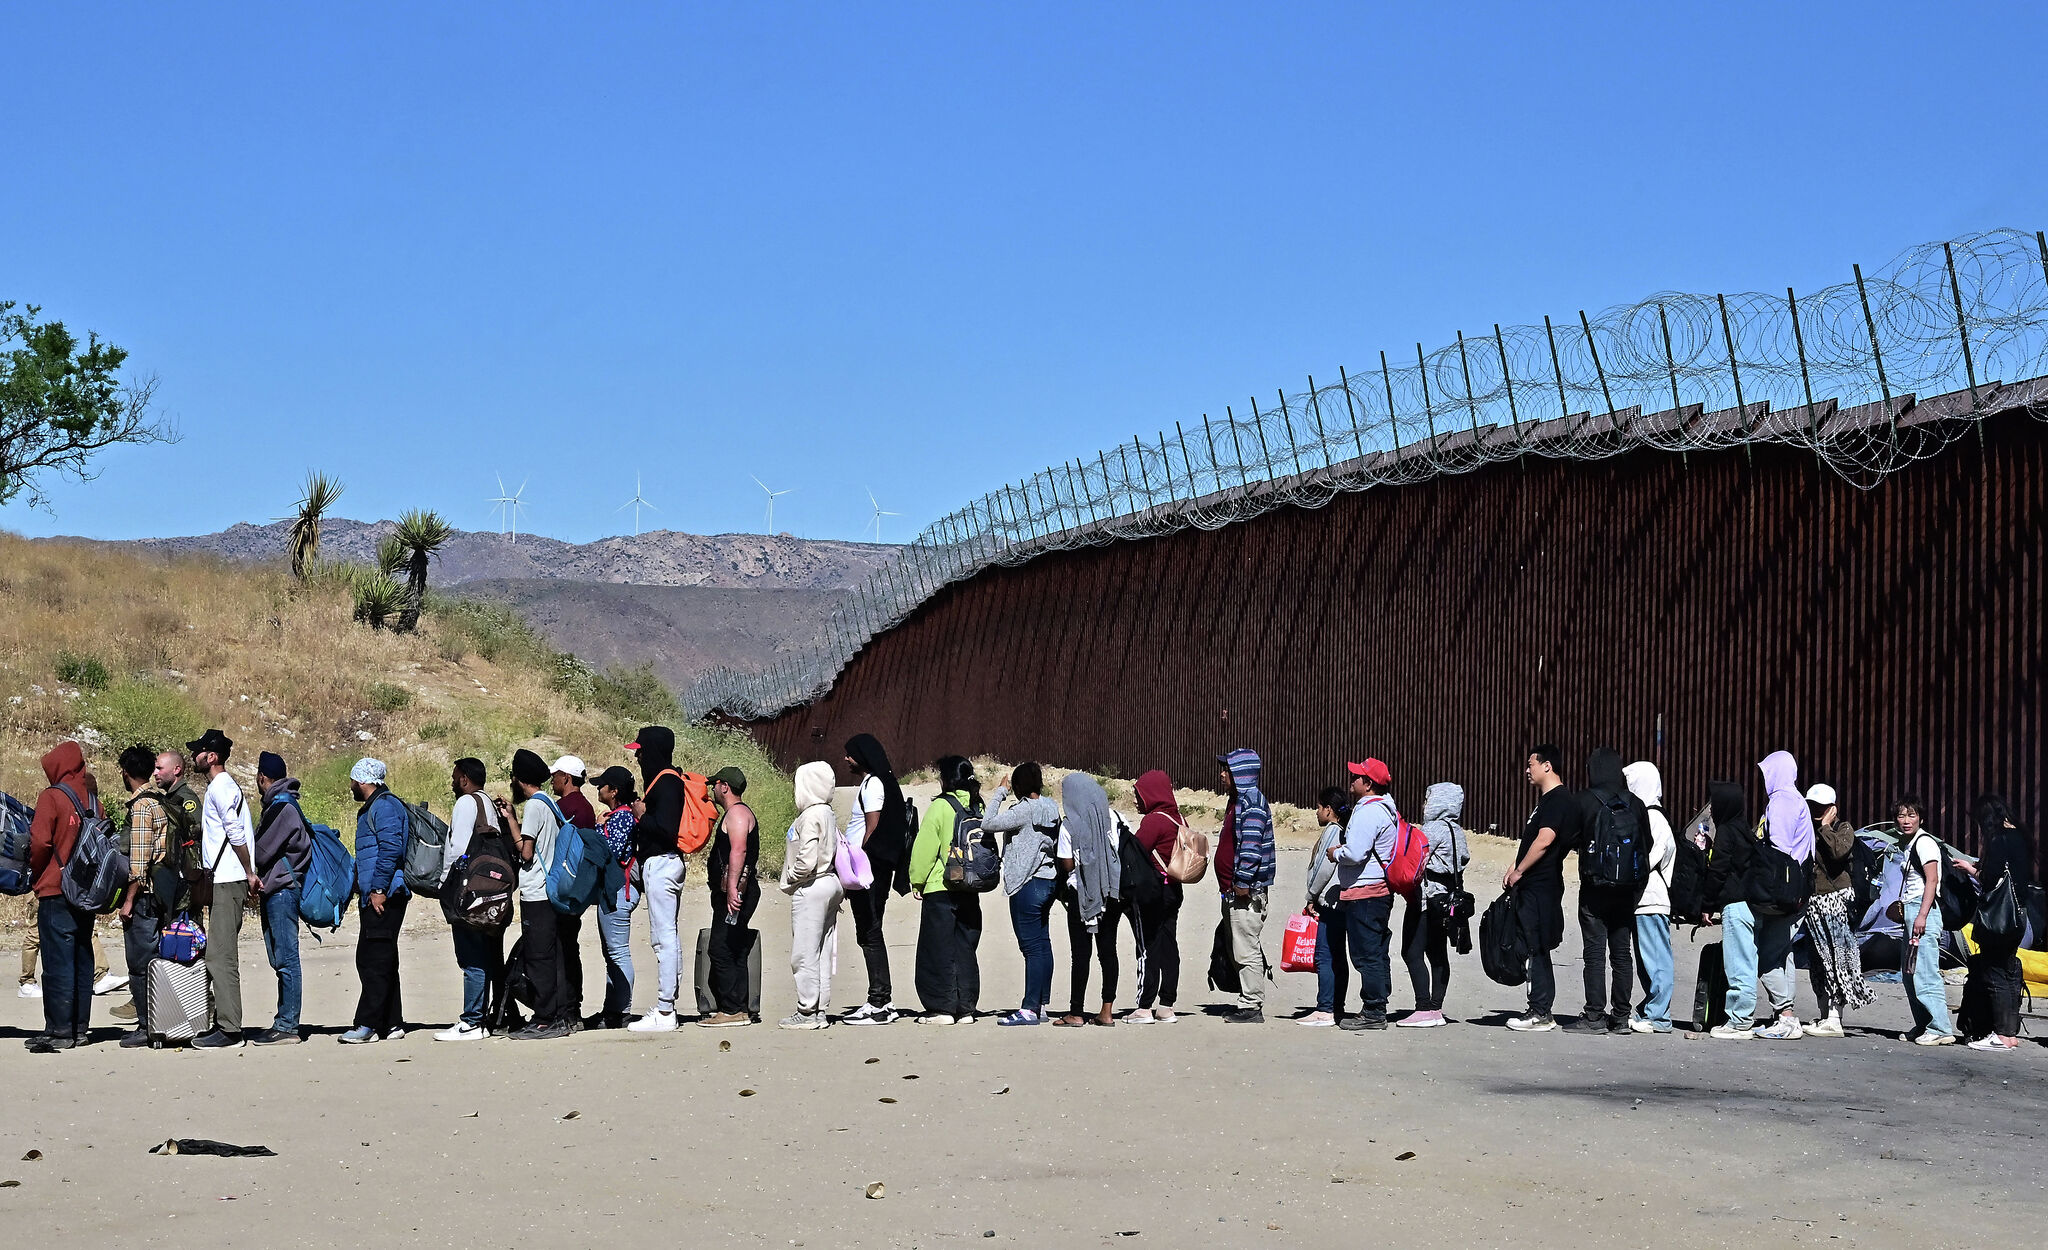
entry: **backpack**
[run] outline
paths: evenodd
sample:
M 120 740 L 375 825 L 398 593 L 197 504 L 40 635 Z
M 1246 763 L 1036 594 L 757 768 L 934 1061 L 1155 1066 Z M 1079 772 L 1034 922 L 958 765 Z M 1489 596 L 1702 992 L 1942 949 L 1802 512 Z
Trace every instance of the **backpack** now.
M 1587 792 L 1593 801 L 1591 825 L 1580 850 L 1584 884 L 1604 888 L 1635 888 L 1647 882 L 1649 867 L 1649 832 L 1637 819 L 1628 799 L 1597 788 Z
M 1171 854 L 1161 868 L 1169 879 L 1184 885 L 1196 884 L 1204 880 L 1209 866 L 1209 844 L 1206 836 L 1194 830 L 1184 822 L 1179 822 Z
M 1397 831 L 1394 858 L 1383 865 L 1388 886 L 1392 892 L 1411 898 L 1415 897 L 1423 879 L 1429 846 L 1428 838 L 1420 826 L 1413 825 L 1396 811 L 1395 815 Z
M 568 823 L 553 799 L 537 792 L 532 798 L 546 803 L 561 823 L 556 836 L 553 859 L 545 878 L 548 900 L 559 913 L 579 917 L 600 895 L 608 867 L 615 862 L 600 832 Z
M 1119 887 L 1123 903 L 1145 908 L 1157 906 L 1163 899 L 1163 884 L 1153 862 L 1121 817 L 1112 813 L 1117 830 L 1119 865 Z
M 1946 844 L 1936 839 L 1941 856 L 1939 882 L 1936 903 L 1940 911 L 1943 931 L 1957 931 L 1970 924 L 1978 908 L 1979 888 L 1958 870 Z M 1904 871 L 1909 874 L 1917 872 L 1908 842 L 1906 850 Z
M 1489 907 L 1481 918 L 1479 942 L 1483 970 L 1490 979 L 1505 986 L 1519 986 L 1526 981 L 1530 951 L 1523 931 L 1515 893 L 1510 890 L 1503 892 Z
M 309 844 L 309 864 L 299 890 L 299 915 L 310 930 L 338 931 L 355 891 L 355 866 L 353 857 L 342 841 L 337 831 L 326 825 L 308 822 Z
M 0 793 L 0 894 L 11 895 L 26 894 L 32 887 L 32 878 L 29 867 L 30 840 L 33 814 L 33 808 L 10 795 Z
M 1209 987 L 1216 992 L 1234 995 L 1242 993 L 1242 978 L 1241 971 L 1235 960 L 1230 918 L 1227 913 L 1219 921 L 1212 943 L 1211 958 L 1207 978 Z
M 955 816 L 951 842 L 947 851 L 943 880 L 946 889 L 980 893 L 994 889 L 1001 881 L 1001 857 L 994 845 L 992 836 L 982 830 L 980 813 L 971 813 L 950 795 L 941 795 L 942 799 L 954 808 Z
M 719 819 L 718 809 L 710 794 L 710 782 L 704 775 L 695 773 L 682 773 L 683 793 L 683 805 L 678 824 L 677 844 L 680 851 L 686 855 L 694 854 L 708 844 Z
M 80 822 L 72 854 L 59 865 L 63 897 L 74 907 L 95 914 L 105 914 L 117 908 L 131 875 L 128 851 L 96 799 L 89 807 L 67 784 L 53 787 L 63 792 L 73 805 Z
M 1812 872 L 1810 863 L 1797 860 L 1768 841 L 1767 821 L 1760 820 L 1756 828 L 1754 852 L 1749 870 L 1745 876 L 1743 897 L 1759 915 L 1791 916 L 1802 912 L 1811 894 Z
M 1669 888 L 1670 917 L 1673 924 L 1689 923 L 1696 926 L 1702 923 L 1707 910 L 1706 887 L 1708 851 L 1694 842 L 1693 832 L 1704 828 L 1711 846 L 1714 828 L 1710 808 L 1703 808 L 1683 829 L 1674 831 L 1675 849 Z
M 441 900 L 444 916 L 452 923 L 486 931 L 503 930 L 512 919 L 519 874 L 505 834 L 493 823 L 484 823 L 486 797 L 479 792 L 477 814 L 464 856 L 453 865 Z
M 401 863 L 403 877 L 409 892 L 429 898 L 438 898 L 446 876 L 449 826 L 432 813 L 425 803 L 416 804 L 400 800 L 408 816 L 408 830 Z

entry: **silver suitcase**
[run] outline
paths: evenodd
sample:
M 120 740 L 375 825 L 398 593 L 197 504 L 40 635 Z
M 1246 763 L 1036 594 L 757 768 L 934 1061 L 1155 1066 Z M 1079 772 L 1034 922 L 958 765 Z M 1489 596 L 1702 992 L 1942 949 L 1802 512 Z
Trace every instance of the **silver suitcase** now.
M 157 958 L 150 962 L 148 972 L 146 1028 L 153 1047 L 169 1042 L 189 1042 L 208 1029 L 212 1012 L 210 981 L 203 960 L 188 964 Z

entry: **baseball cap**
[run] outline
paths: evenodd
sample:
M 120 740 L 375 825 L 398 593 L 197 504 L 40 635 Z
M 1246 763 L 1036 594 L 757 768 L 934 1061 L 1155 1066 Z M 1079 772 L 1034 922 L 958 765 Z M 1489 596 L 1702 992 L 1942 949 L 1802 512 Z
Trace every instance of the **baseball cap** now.
M 579 786 L 586 783 L 587 770 L 583 760 L 573 755 L 564 755 L 555 761 L 550 772 L 567 774 Z
M 1362 762 L 1347 762 L 1347 768 L 1351 774 L 1363 777 L 1379 786 L 1384 787 L 1390 784 L 1390 773 L 1386 764 L 1379 759 L 1370 757 Z
M 608 767 L 591 781 L 600 789 L 607 786 L 622 793 L 635 791 L 637 782 L 632 772 L 622 766 L 614 765 Z
M 1804 796 L 1808 801 L 1824 807 L 1838 804 L 1837 792 L 1831 785 L 1820 783 L 1812 786 Z
M 735 795 L 743 795 L 747 786 L 747 780 L 743 771 L 735 766 L 728 766 L 711 775 L 710 781 L 724 781 Z

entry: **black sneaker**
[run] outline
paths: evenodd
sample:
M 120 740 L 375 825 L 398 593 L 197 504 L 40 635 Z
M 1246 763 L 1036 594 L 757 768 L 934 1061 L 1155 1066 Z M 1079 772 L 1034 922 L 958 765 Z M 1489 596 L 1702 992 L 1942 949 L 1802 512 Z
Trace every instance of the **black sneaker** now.
M 25 1048 L 29 1054 L 47 1054 L 70 1049 L 76 1045 L 75 1039 L 68 1036 L 53 1036 L 45 1034 L 39 1034 L 26 1039 Z
M 509 1035 L 511 1040 L 551 1040 L 569 1036 L 572 1030 L 567 1023 L 543 1024 L 536 1023 Z
M 1264 1017 L 1262 1008 L 1242 1008 L 1224 1017 L 1224 1022 L 1234 1024 L 1264 1024 Z
M 1345 1018 L 1338 1027 L 1346 1031 L 1385 1030 L 1388 1026 L 1388 1019 L 1383 1015 L 1373 1015 L 1357 1014 Z
M 1559 1021 L 1560 1028 L 1568 1032 L 1584 1034 L 1603 1034 L 1607 1032 L 1607 1023 L 1604 1017 L 1589 1017 L 1583 1015 L 1565 1020 Z
M 125 1033 L 118 1044 L 120 1048 L 147 1048 L 150 1044 L 150 1039 L 148 1033 L 140 1028 Z
M 194 1049 L 239 1049 L 245 1044 L 240 1033 L 230 1034 L 217 1028 L 196 1038 L 191 1042 Z
M 1631 1036 L 1633 1031 L 1628 1020 L 1625 1016 L 1613 1016 L 1607 1020 L 1607 1032 L 1612 1036 Z
M 303 1040 L 298 1030 L 282 1031 L 270 1028 L 255 1031 L 249 1037 L 250 1045 L 265 1046 L 298 1044 Z

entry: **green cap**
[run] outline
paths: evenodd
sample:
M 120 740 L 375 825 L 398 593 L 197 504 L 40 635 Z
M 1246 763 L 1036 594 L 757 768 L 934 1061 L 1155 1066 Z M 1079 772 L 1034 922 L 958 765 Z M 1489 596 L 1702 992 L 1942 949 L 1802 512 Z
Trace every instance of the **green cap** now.
M 743 796 L 748 784 L 744 772 L 736 766 L 727 766 L 711 776 L 711 781 L 716 782 L 723 781 L 736 795 Z

